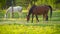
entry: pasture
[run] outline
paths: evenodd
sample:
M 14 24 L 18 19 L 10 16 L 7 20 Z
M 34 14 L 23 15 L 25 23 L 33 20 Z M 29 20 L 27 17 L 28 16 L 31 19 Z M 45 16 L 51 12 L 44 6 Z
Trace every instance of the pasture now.
M 0 12 L 0 18 L 1 16 L 0 21 L 0 34 L 60 34 L 60 10 L 53 11 L 52 17 L 50 22 L 50 17 L 48 22 L 45 21 L 43 22 L 42 14 L 40 17 L 39 15 L 39 22 L 37 24 L 35 16 L 33 21 L 35 22 L 31 23 L 31 17 L 30 15 L 30 19 L 29 23 L 27 23 L 26 18 L 27 13 L 24 9 L 23 12 L 23 13 L 20 17 L 20 19 L 18 13 L 14 13 L 14 18 L 9 18 L 9 12 L 8 14 L 8 18 L 4 19 L 6 18 L 2 18 L 4 17 L 3 11 L 1 14 Z

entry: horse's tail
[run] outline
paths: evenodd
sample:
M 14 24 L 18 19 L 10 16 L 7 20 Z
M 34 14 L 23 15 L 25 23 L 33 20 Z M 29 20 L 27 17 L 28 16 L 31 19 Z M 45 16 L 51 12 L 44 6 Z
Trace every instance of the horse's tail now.
M 51 6 L 47 6 L 50 8 L 50 19 L 52 16 L 52 7 Z

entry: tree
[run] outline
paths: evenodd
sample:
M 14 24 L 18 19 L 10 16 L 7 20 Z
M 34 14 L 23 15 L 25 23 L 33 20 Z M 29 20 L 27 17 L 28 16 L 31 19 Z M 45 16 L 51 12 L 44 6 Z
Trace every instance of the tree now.
M 17 5 L 16 4 L 16 2 L 15 1 L 17 0 L 10 0 L 6 0 L 6 8 L 9 8 L 7 7 L 12 6 L 12 1 L 13 1 L 13 6 Z
M 58 7 L 60 10 L 60 0 L 55 0 L 55 3 L 54 3 L 57 9 Z
M 6 1 L 6 0 L 0 0 L 0 9 L 3 9 L 4 5 L 5 7 Z
M 36 0 L 30 0 L 30 4 L 32 5 L 36 5 L 34 4 L 38 1 Z
M 57 4 L 60 3 L 60 0 L 55 0 L 56 5 Z

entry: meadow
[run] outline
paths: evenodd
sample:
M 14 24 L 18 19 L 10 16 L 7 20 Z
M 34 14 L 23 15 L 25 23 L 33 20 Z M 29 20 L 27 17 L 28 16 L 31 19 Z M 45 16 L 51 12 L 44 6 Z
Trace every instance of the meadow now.
M 4 16 L 3 12 L 2 13 L 0 13 L 0 16 L 1 18 L 0 18 L 0 34 L 60 34 L 60 10 L 53 11 L 52 17 L 50 22 L 50 17 L 49 17 L 49 21 L 47 22 L 46 21 L 43 21 L 42 15 L 41 16 L 39 16 L 39 22 L 37 24 L 36 19 L 34 18 L 34 22 L 33 23 L 31 23 L 31 19 L 30 20 L 28 24 L 26 20 L 26 15 L 27 15 L 27 12 L 23 11 L 23 14 L 20 16 L 20 18 L 19 18 L 19 15 L 17 13 L 14 13 L 14 18 L 9 18 L 9 14 L 8 14 L 8 18 L 5 19 L 5 18 L 3 18 Z M 31 18 L 31 17 L 30 18 Z

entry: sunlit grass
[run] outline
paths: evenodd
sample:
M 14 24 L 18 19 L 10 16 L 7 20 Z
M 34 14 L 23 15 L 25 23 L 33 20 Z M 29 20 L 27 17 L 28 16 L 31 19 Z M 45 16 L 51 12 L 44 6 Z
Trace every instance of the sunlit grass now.
M 60 34 L 59 30 L 60 31 L 59 27 L 60 29 L 59 25 L 55 25 L 51 26 L 47 25 L 49 26 L 30 26 L 32 25 L 29 26 L 16 24 L 12 24 L 8 25 L 9 24 L 3 24 L 5 25 L 0 25 L 0 34 L 58 34 L 56 33 Z

